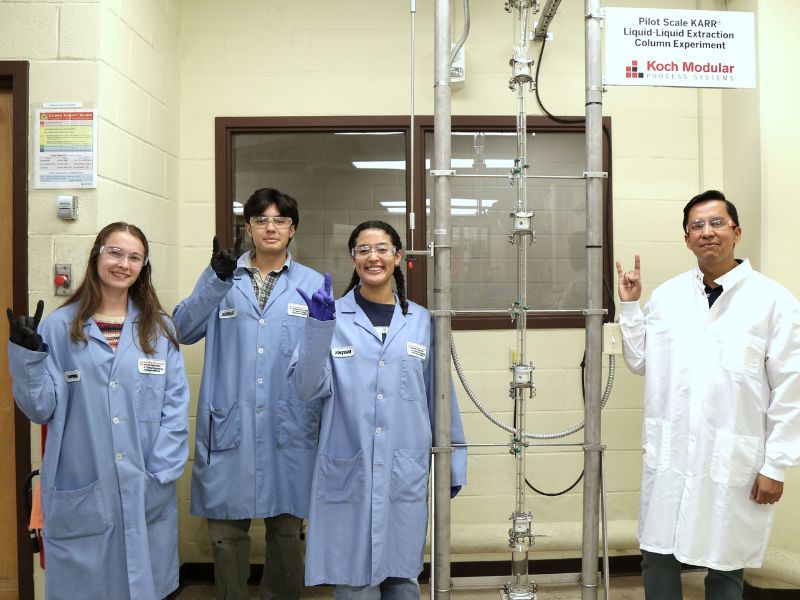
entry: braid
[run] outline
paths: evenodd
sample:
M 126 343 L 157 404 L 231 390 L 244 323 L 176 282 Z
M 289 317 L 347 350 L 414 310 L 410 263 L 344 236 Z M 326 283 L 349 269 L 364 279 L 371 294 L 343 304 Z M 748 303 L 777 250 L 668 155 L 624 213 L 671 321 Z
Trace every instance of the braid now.
M 350 282 L 343 294 L 344 297 L 347 293 L 357 286 L 360 282 L 360 278 L 354 268 Z
M 393 274 L 396 284 L 398 297 L 399 297 L 402 314 L 406 316 L 408 309 L 408 303 L 406 299 L 405 284 L 405 278 L 399 265 L 395 267 Z

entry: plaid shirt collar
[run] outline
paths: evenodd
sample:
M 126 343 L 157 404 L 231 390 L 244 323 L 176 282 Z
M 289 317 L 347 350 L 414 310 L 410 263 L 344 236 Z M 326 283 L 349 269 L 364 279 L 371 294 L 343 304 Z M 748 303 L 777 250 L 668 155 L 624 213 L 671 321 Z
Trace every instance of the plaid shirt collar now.
M 263 310 L 270 295 L 282 273 L 290 267 L 292 261 L 291 256 L 288 252 L 286 260 L 280 269 L 272 271 L 263 277 L 257 267 L 253 266 L 253 260 L 255 256 L 254 251 L 251 251 L 250 255 L 245 268 L 246 268 L 250 276 L 256 298 L 258 302 L 260 310 Z

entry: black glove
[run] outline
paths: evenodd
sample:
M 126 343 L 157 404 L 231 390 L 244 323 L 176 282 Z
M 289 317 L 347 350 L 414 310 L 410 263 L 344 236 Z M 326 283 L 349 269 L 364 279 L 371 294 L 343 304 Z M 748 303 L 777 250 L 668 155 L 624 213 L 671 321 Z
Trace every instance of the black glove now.
M 32 317 L 22 315 L 15 317 L 11 308 L 7 309 L 10 333 L 10 341 L 15 344 L 34 351 L 40 351 L 44 346 L 43 341 L 37 330 L 43 313 L 44 305 L 44 301 L 39 299 L 36 310 L 35 315 Z
M 218 239 L 214 235 L 212 253 L 210 265 L 220 279 L 224 280 L 230 276 L 234 271 L 236 267 L 239 255 L 241 254 L 241 238 L 237 237 L 235 241 L 234 247 L 224 250 L 220 250 Z

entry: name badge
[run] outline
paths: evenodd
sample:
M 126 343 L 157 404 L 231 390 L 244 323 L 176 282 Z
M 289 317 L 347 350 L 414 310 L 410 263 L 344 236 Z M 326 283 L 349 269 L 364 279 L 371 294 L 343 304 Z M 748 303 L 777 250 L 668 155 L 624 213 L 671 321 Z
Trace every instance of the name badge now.
M 424 360 L 426 359 L 427 354 L 427 350 L 425 346 L 417 343 L 407 342 L 407 351 L 408 355 Z
M 65 379 L 67 383 L 71 383 L 80 381 L 81 377 L 80 376 L 80 371 L 76 370 L 71 371 L 64 372 Z
M 354 356 L 355 352 L 353 347 L 343 347 L 339 348 L 331 348 L 331 355 L 335 358 L 351 357 Z
M 238 310 L 231 308 L 227 308 L 225 309 L 221 309 L 218 314 L 219 319 L 224 319 L 233 318 L 238 315 Z
M 166 371 L 166 364 L 164 360 L 142 359 L 138 359 L 138 372 L 142 374 L 160 375 L 164 375 Z
M 290 316 L 300 317 L 307 318 L 309 310 L 306 305 L 288 303 L 287 314 Z

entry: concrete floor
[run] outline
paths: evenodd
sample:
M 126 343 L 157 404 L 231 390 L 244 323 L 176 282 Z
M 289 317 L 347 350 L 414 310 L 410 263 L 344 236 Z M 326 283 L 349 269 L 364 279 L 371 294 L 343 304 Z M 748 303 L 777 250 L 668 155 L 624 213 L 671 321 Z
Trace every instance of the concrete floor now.
M 644 593 L 641 586 L 641 578 L 637 576 L 631 577 L 614 577 L 610 579 L 610 600 L 644 600 Z M 580 600 L 581 592 L 579 586 L 542 587 L 537 591 L 537 600 Z M 684 600 L 703 600 L 704 596 L 703 581 L 705 572 L 692 572 L 683 574 L 684 588 Z M 452 591 L 450 595 L 453 600 L 500 600 L 500 591 L 496 589 L 464 589 Z M 176 600 L 210 600 L 214 598 L 213 585 L 187 585 L 178 596 Z M 308 588 L 303 598 L 308 599 L 333 598 L 333 592 L 331 587 Z M 430 598 L 429 586 L 423 583 L 421 598 L 423 600 Z M 250 592 L 250 599 L 258 600 L 258 587 L 252 586 Z M 599 600 L 603 598 L 602 589 L 597 596 Z

